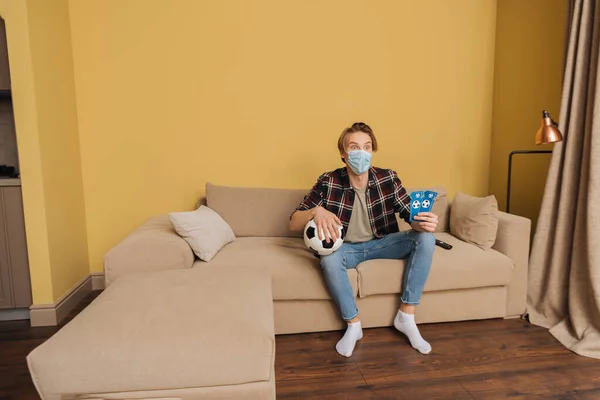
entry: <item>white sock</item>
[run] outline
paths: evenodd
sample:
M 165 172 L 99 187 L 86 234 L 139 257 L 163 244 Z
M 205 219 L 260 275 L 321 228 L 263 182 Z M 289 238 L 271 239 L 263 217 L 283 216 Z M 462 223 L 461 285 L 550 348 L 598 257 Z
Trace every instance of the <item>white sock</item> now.
M 429 354 L 431 351 L 431 345 L 426 341 L 422 337 L 420 333 L 414 320 L 414 315 L 405 313 L 399 310 L 394 320 L 394 325 L 396 329 L 405 334 L 408 338 L 411 344 L 411 346 L 423 354 Z
M 337 343 L 336 347 L 336 351 L 341 355 L 347 357 L 351 356 L 355 347 L 356 342 L 362 338 L 362 329 L 360 321 L 353 323 L 348 323 L 348 327 L 344 335 L 341 340 Z

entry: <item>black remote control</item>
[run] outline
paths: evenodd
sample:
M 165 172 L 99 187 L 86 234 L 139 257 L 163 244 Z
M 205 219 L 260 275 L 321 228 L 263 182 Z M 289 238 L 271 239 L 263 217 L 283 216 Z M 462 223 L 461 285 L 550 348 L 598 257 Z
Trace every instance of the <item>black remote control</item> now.
M 438 239 L 436 239 L 436 245 L 437 245 L 447 250 L 449 250 L 453 248 L 453 246 L 449 244 Z

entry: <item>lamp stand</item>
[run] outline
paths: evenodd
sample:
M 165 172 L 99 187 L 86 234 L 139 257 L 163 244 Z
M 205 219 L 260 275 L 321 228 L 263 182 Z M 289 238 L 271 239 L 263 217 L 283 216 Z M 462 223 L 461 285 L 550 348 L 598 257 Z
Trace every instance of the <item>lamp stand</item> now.
M 511 152 L 509 156 L 508 171 L 507 195 L 506 206 L 506 212 L 509 213 L 510 211 L 510 203 L 511 185 L 512 163 L 512 159 L 513 155 L 518 154 L 543 154 L 552 153 L 552 150 L 516 150 Z

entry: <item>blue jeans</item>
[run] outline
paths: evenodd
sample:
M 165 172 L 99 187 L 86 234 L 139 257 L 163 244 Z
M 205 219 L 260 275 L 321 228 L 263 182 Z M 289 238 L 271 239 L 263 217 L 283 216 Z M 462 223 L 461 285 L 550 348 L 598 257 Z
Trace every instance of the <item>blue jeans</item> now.
M 435 243 L 435 236 L 431 233 L 410 230 L 391 234 L 362 243 L 345 243 L 335 252 L 330 255 L 321 257 L 321 265 L 326 283 L 333 299 L 341 310 L 342 318 L 347 321 L 356 317 L 358 312 L 352 288 L 349 281 L 346 270 L 356 267 L 361 262 L 374 259 L 403 259 L 408 257 L 403 278 L 403 290 L 401 298 L 402 302 L 409 305 L 418 305 L 430 270 Z

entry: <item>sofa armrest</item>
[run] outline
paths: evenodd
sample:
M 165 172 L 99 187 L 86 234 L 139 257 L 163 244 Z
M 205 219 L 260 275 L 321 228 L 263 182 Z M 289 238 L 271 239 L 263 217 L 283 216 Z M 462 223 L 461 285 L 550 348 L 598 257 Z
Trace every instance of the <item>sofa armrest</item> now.
M 508 286 L 506 310 L 506 317 L 520 316 L 526 312 L 526 300 L 528 276 L 528 267 L 530 247 L 531 220 L 526 218 L 502 212 L 499 212 L 499 219 L 497 235 L 495 243 L 492 248 L 497 251 L 502 253 L 514 261 L 515 268 L 514 279 Z
M 147 272 L 191 268 L 194 262 L 194 255 L 188 243 L 175 232 L 166 214 L 148 220 L 109 251 L 104 258 L 104 270 L 106 287 L 121 275 L 130 273 Z

